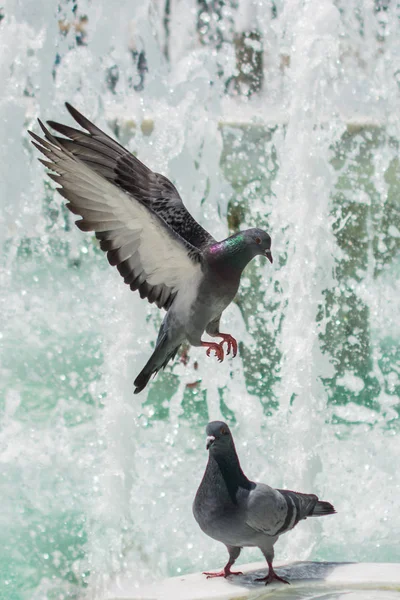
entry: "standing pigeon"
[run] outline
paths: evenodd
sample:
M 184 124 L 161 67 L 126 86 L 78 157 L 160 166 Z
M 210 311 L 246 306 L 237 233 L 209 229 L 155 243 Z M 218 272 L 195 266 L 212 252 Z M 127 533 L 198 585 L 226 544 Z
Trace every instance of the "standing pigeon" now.
M 166 177 L 153 172 L 118 143 L 108 136 L 66 102 L 66 107 L 72 116 L 88 133 L 51 121 L 47 123 L 64 137 L 55 136 L 38 120 L 46 139 L 29 132 L 34 139 L 33 143 L 48 160 L 40 160 L 50 171 L 49 176 L 59 185 L 58 192 L 68 201 L 66 205 L 71 212 L 83 217 L 75 223 L 83 231 L 95 231 L 102 250 L 106 252 L 110 264 L 115 266 L 132 290 L 138 290 L 141 297 L 167 311 L 159 332 L 154 352 L 134 383 L 136 394 L 144 389 L 152 375 L 174 358 L 182 342 L 186 340 L 193 346 L 206 346 L 208 357 L 213 349 L 221 362 L 224 357 L 223 342 L 227 343 L 227 355 L 232 349 L 233 357 L 237 352 L 237 342 L 231 335 L 220 332 L 219 326 L 222 312 L 231 303 L 238 289 L 242 272 L 249 261 L 258 255 L 264 255 L 272 262 L 270 236 L 263 230 L 255 228 L 240 232 L 219 243 L 194 220 L 185 207 L 174 185 Z M 211 336 L 223 338 L 221 343 L 202 341 L 204 330 Z
M 335 509 L 329 502 L 319 501 L 317 495 L 305 494 L 287 490 L 276 490 L 264 484 L 250 481 L 242 471 L 229 427 L 223 422 L 215 421 L 208 424 L 206 429 L 207 437 L 206 447 L 209 451 L 209 458 L 205 473 L 196 495 L 193 506 L 193 514 L 203 532 L 209 536 L 225 544 L 229 553 L 229 560 L 224 569 L 216 573 L 204 573 L 210 577 L 224 577 L 241 574 L 230 570 L 244 546 L 259 547 L 267 560 L 269 571 L 267 576 L 259 580 L 268 583 L 275 581 L 289 583 L 274 572 L 272 564 L 274 553 L 273 547 L 280 535 L 290 530 L 301 520 L 311 516 L 323 516 L 335 513 Z

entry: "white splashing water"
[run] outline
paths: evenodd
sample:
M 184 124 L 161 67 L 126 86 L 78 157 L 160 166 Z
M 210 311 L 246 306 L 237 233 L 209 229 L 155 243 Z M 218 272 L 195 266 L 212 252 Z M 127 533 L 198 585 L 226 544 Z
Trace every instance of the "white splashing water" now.
M 192 519 L 191 503 L 206 462 L 203 426 L 207 419 L 236 418 L 235 438 L 246 474 L 274 485 L 317 493 L 337 506 L 337 517 L 302 524 L 275 547 L 280 559 L 400 560 L 395 533 L 400 525 L 396 502 L 398 491 L 398 373 L 394 324 L 398 321 L 398 262 L 393 258 L 377 276 L 379 242 L 392 249 L 400 224 L 381 225 L 395 184 L 388 174 L 395 165 L 399 128 L 396 75 L 400 39 L 394 6 L 376 14 L 370 2 L 334 3 L 328 0 L 244 3 L 223 18 L 225 41 L 221 49 L 200 43 L 196 28 L 198 4 L 171 2 L 169 64 L 164 55 L 163 5 L 159 3 L 81 2 L 75 15 L 71 3 L 7 1 L 0 27 L 2 94 L 0 100 L 2 190 L 0 228 L 3 251 L 0 299 L 2 392 L 4 396 L 0 449 L 2 471 L 4 588 L 23 598 L 102 596 L 116 576 L 138 581 L 216 566 L 225 559 L 225 548 L 205 538 Z M 66 228 L 60 200 L 44 185 L 45 176 L 24 130 L 38 118 L 66 121 L 66 99 L 106 130 L 117 118 L 123 140 L 147 165 L 173 179 L 192 214 L 219 239 L 228 236 L 229 199 L 246 194 L 224 177 L 224 122 L 234 131 L 237 156 L 251 183 L 253 160 L 269 165 L 274 152 L 279 169 L 270 189 L 248 194 L 245 222 L 257 214 L 267 224 L 273 238 L 274 269 L 258 260 L 255 269 L 260 276 L 258 316 L 281 356 L 279 364 L 253 364 L 262 379 L 274 368 L 276 382 L 267 393 L 253 393 L 248 384 L 244 354 L 218 365 L 193 348 L 187 368 L 177 360 L 156 393 L 134 397 L 132 381 L 149 356 L 161 316 L 129 291 L 81 231 Z M 264 50 L 264 88 L 250 99 L 224 96 L 224 80 L 236 73 L 230 22 L 238 33 L 248 28 L 260 31 Z M 359 217 L 346 211 L 347 200 L 372 209 L 354 244 L 367 244 L 366 265 L 340 276 L 340 262 L 346 260 L 346 250 L 338 243 L 338 232 Z M 365 329 L 355 325 L 326 349 L 321 340 L 332 328 L 349 287 L 368 309 Z M 373 156 L 373 169 L 363 162 L 365 140 L 356 137 L 335 164 L 335 149 L 346 135 L 348 122 L 379 122 L 386 126 Z M 249 324 L 254 317 L 243 304 L 230 306 L 224 315 L 224 326 L 254 352 L 262 334 Z M 370 371 L 361 375 L 352 362 L 339 364 L 336 356 L 344 344 L 362 345 L 365 331 L 369 335 Z M 246 130 L 239 122 L 261 129 L 273 126 L 267 154 L 255 145 L 252 159 L 242 145 Z M 129 49 L 145 49 L 148 63 L 144 92 L 136 93 L 129 82 L 138 79 Z M 86 14 L 87 45 L 76 45 L 73 25 L 63 37 L 57 21 L 76 22 Z M 105 85 L 106 70 L 116 65 L 120 71 L 114 94 Z M 337 376 L 336 388 L 347 390 L 348 402 L 336 403 L 336 391 L 326 383 Z M 358 189 L 355 170 L 364 171 L 370 187 Z M 201 378 L 200 390 L 189 396 L 187 384 Z M 385 355 L 381 341 L 391 339 L 391 354 Z M 146 118 L 155 120 L 151 135 L 146 134 Z M 246 550 L 243 560 L 257 559 L 258 552 Z M 266 401 L 276 398 L 277 408 L 265 410 Z M 341 189 L 343 206 L 334 205 Z M 379 392 L 371 388 L 371 379 L 378 382 Z M 328 305 L 327 291 L 337 299 Z M 381 366 L 388 356 L 390 368 Z

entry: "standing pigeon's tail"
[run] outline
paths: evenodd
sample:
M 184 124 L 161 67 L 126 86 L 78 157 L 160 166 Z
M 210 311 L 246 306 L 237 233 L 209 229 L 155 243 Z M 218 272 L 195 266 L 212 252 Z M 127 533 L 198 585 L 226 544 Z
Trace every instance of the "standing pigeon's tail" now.
M 178 351 L 180 346 L 180 344 L 172 349 L 169 347 L 167 335 L 157 341 L 156 347 L 152 355 L 143 369 L 136 378 L 134 382 L 135 388 L 134 393 L 137 394 L 145 388 L 152 375 L 157 373 L 161 368 L 165 368 L 169 361 L 173 359 Z
M 323 516 L 333 514 L 337 513 L 334 507 L 331 503 L 330 503 L 326 501 L 319 501 L 319 499 L 313 509 L 313 512 L 309 515 L 312 516 Z

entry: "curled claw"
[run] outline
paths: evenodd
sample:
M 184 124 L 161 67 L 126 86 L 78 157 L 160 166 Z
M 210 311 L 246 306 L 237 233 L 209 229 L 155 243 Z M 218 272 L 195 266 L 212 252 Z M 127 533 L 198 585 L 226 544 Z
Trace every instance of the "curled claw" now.
M 210 355 L 211 350 L 214 350 L 219 362 L 222 362 L 224 358 L 224 351 L 222 345 L 214 342 L 201 342 L 201 345 L 207 347 L 207 351 L 206 352 L 207 356 L 211 356 Z
M 232 355 L 234 358 L 237 354 L 237 350 L 238 348 L 237 341 L 229 334 L 227 334 L 219 333 L 218 336 L 223 338 L 222 342 L 220 342 L 221 347 L 226 341 L 227 345 L 227 355 L 229 355 L 232 349 Z

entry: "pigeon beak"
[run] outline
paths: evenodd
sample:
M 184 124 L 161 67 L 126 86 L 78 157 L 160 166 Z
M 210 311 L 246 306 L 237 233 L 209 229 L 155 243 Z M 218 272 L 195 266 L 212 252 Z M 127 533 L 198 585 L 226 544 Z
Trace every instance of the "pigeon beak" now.
M 212 444 L 213 444 L 215 440 L 215 436 L 207 436 L 206 441 L 206 449 L 208 450 Z
M 270 250 L 266 250 L 265 252 L 265 256 L 267 257 L 271 264 L 273 264 L 273 258 Z

